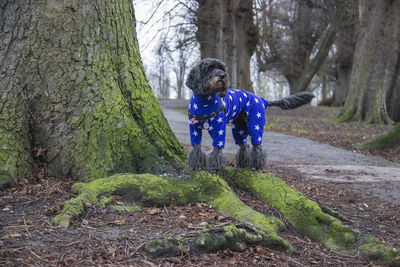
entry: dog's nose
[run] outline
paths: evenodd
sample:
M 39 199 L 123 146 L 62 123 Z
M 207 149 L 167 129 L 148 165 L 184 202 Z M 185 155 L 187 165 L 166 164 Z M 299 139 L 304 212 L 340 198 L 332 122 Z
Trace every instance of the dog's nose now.
M 218 73 L 217 74 L 220 79 L 224 79 L 226 77 L 226 73 L 222 71 L 218 71 Z

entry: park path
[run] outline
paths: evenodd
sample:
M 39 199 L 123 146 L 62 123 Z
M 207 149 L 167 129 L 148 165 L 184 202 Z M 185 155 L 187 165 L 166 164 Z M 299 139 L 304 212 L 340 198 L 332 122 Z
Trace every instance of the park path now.
M 372 183 L 371 192 L 379 195 L 388 201 L 400 204 L 400 163 L 391 162 L 379 157 L 369 156 L 305 139 L 272 132 L 265 132 L 263 139 L 263 148 L 267 153 L 268 162 L 279 162 L 285 164 L 286 167 L 295 169 L 309 178 L 328 180 L 333 182 L 346 183 Z M 182 144 L 190 144 L 187 116 L 181 111 L 187 109 L 188 101 L 182 100 L 160 100 L 160 104 L 173 132 Z M 231 134 L 227 133 L 227 139 L 224 152 L 235 154 L 237 151 L 237 146 L 235 145 Z M 211 140 L 207 132 L 203 132 L 203 139 L 202 143 L 206 150 L 211 147 Z M 388 188 L 379 186 L 389 182 L 395 186 Z M 229 133 L 229 126 L 227 130 Z

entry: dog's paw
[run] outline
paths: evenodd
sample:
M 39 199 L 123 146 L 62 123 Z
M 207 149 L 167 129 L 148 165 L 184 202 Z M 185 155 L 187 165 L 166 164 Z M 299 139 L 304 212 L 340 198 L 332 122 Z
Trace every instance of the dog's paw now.
M 236 155 L 236 166 L 239 168 L 248 168 L 251 166 L 250 161 L 250 146 L 247 144 L 245 143 L 240 145 L 240 149 L 238 151 Z
M 207 167 L 209 171 L 210 172 L 215 173 L 224 169 L 226 165 L 226 156 L 222 151 L 222 149 L 217 148 L 213 148 L 215 149 L 210 153 L 208 158 L 207 161 Z
M 267 156 L 265 152 L 263 150 L 261 146 L 262 145 L 254 145 L 250 155 L 250 164 L 252 169 L 257 170 L 262 170 L 266 168 L 267 166 Z
M 206 167 L 206 154 L 201 150 L 201 146 L 200 145 L 196 145 L 196 147 L 195 145 L 190 153 L 189 153 L 188 157 L 188 161 L 189 167 L 193 170 L 197 170 L 195 171 L 201 170 Z

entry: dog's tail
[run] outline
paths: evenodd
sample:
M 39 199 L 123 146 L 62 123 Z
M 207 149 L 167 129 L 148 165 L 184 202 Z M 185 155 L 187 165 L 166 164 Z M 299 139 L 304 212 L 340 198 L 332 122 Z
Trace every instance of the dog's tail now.
M 311 102 L 312 98 L 316 97 L 315 96 L 314 94 L 310 92 L 304 91 L 305 92 L 300 92 L 283 98 L 279 100 L 269 102 L 268 106 L 277 106 L 285 110 L 294 109 L 303 105 Z

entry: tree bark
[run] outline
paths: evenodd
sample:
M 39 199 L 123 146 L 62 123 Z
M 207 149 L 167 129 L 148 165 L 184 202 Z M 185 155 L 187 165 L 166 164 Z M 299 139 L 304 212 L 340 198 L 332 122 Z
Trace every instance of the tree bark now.
M 118 172 L 160 172 L 175 164 L 179 165 L 185 153 L 170 129 L 156 99 L 152 94 L 144 74 L 136 38 L 134 11 L 131 1 L 68 1 L 50 0 L 46 1 L 1 1 L 0 8 L 0 60 L 1 64 L 0 81 L 0 160 L 5 163 L 0 166 L 0 187 L 15 185 L 19 177 L 30 175 L 34 158 L 41 155 L 48 177 L 95 178 Z
M 253 88 L 250 78 L 250 60 L 255 50 L 258 39 L 257 29 L 254 24 L 253 17 L 252 1 L 242 0 L 224 0 L 220 1 L 202 0 L 198 0 L 199 6 L 196 14 L 198 31 L 197 29 L 196 37 L 200 45 L 201 58 L 211 57 L 220 59 L 227 64 L 230 77 L 231 87 L 243 89 L 253 92 Z
M 348 92 L 349 77 L 350 77 L 354 54 L 355 50 L 355 46 L 357 35 L 357 27 L 358 23 L 355 22 L 343 28 L 338 34 L 336 45 L 337 45 L 337 83 L 333 93 L 334 99 L 333 106 L 343 106 Z M 352 13 L 358 14 L 356 8 L 352 6 L 354 10 Z
M 393 120 L 398 122 L 400 106 L 399 101 L 399 64 L 400 56 L 399 52 L 400 42 L 400 19 L 398 15 L 400 11 L 400 1 L 369 1 L 359 0 L 360 20 L 360 32 L 356 43 L 356 47 L 349 84 L 349 91 L 342 114 L 338 121 L 356 120 L 360 120 L 372 123 L 388 123 Z

